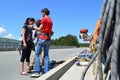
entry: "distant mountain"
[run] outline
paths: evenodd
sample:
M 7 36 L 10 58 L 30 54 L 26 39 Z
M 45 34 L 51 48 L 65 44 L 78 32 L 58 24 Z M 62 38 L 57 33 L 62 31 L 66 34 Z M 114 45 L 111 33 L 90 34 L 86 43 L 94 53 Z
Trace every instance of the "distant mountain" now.
M 9 43 L 20 43 L 21 41 L 13 39 L 4 38 L 0 37 L 0 42 L 6 43 L 4 42 Z

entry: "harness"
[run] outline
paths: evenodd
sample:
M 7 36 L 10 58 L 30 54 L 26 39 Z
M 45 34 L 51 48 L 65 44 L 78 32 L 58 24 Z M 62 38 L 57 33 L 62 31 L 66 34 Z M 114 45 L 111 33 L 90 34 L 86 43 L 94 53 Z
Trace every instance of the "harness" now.
M 41 33 L 39 37 L 40 39 L 44 38 L 46 40 L 50 40 L 51 38 L 51 34 L 43 33 Z

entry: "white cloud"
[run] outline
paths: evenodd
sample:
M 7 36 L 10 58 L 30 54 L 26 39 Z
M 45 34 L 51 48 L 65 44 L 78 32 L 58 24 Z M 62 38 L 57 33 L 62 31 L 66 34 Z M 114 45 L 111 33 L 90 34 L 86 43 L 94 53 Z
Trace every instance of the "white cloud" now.
M 14 35 L 10 34 L 8 34 L 6 29 L 2 27 L 0 27 L 0 36 L 5 38 L 14 39 L 15 39 Z M 3 24 L 2 26 L 4 26 Z
M 0 34 L 2 34 L 6 32 L 6 31 L 7 30 L 2 27 L 0 27 Z
M 22 37 L 19 37 L 21 38 L 17 39 L 21 41 L 22 39 Z
M 4 36 L 4 38 L 15 39 L 15 38 L 12 34 L 8 34 Z

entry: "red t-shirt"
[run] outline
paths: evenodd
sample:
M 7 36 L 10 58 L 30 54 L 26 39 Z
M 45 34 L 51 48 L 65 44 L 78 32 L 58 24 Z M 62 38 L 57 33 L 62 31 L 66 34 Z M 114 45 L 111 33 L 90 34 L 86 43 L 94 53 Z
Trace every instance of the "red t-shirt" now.
M 53 24 L 51 18 L 47 16 L 48 17 L 43 17 L 41 21 L 41 24 L 43 24 L 42 33 L 51 34 L 52 30 L 52 26 Z M 47 39 L 49 37 L 41 35 L 40 38 L 43 39 Z

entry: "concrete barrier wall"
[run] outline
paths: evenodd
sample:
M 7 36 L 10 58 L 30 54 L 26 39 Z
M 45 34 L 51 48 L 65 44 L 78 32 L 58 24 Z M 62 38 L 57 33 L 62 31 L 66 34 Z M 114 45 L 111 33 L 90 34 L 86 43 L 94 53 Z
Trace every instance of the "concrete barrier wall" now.
M 16 48 L 0 48 L 0 51 L 15 51 L 19 49 Z
M 18 46 L 13 48 L 12 47 L 8 47 L 4 48 L 4 46 L 2 47 L 0 47 L 0 51 L 11 51 L 18 50 Z M 72 48 L 77 48 L 73 46 L 50 46 L 50 49 L 59 49 Z
M 51 70 L 39 78 L 35 80 L 59 80 L 59 78 L 72 66 L 75 62 L 75 58 L 77 57 L 73 57 L 71 58 L 62 64 L 55 68 Z
M 70 48 L 78 48 L 74 46 L 52 46 L 51 44 L 50 49 L 59 49 Z

